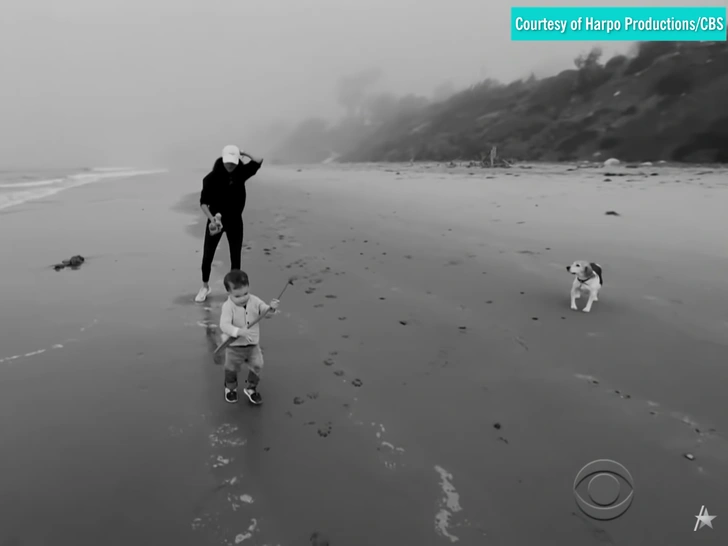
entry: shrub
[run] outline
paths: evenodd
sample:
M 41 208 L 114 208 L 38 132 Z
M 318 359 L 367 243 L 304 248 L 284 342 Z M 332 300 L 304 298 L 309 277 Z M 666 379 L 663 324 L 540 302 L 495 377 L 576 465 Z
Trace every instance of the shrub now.
M 609 71 L 609 72 L 613 72 L 623 66 L 627 63 L 628 59 L 625 55 L 618 55 L 611 58 L 605 65 L 605 69 Z
M 586 69 L 590 69 L 595 67 L 600 66 L 599 61 L 602 55 L 602 50 L 599 48 L 593 48 L 589 53 L 585 54 L 581 54 L 573 60 L 576 67 L 579 71 Z
M 597 132 L 589 130 L 591 131 L 586 131 L 575 134 L 563 140 L 557 147 L 557 151 L 568 154 L 573 154 L 581 146 L 593 140 L 597 137 Z
M 600 148 L 606 150 L 611 150 L 617 146 L 621 143 L 621 139 L 613 136 L 604 137 L 600 142 L 599 145 Z
M 611 76 L 599 62 L 602 54 L 602 50 L 598 48 L 594 48 L 587 54 L 582 54 L 575 59 L 574 63 L 578 71 L 574 91 L 579 95 L 584 96 L 588 96 L 598 87 L 607 81 Z
M 683 72 L 676 72 L 663 77 L 655 83 L 653 90 L 655 93 L 661 96 L 678 96 L 688 92 L 692 89 L 693 84 L 691 78 Z
M 678 42 L 640 42 L 638 46 L 637 54 L 628 64 L 625 71 L 625 75 L 632 75 L 642 71 L 651 66 L 658 57 L 678 51 Z

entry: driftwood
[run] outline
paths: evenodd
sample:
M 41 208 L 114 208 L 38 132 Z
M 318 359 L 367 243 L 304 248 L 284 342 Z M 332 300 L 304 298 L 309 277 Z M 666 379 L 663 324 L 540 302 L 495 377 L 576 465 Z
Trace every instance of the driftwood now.
M 471 161 L 467 167 L 496 168 L 500 167 L 505 168 L 509 168 L 513 166 L 514 162 L 513 160 L 508 160 L 497 155 L 497 146 L 492 146 L 489 153 L 482 152 L 480 162 Z
M 454 168 L 460 166 L 464 166 L 468 168 L 511 168 L 517 161 L 513 159 L 506 159 L 498 156 L 497 151 L 497 146 L 492 146 L 488 154 L 481 152 L 479 161 L 472 160 L 464 163 L 459 159 L 451 160 L 446 163 L 437 162 L 438 166 L 444 164 L 448 168 Z M 414 157 L 410 164 L 414 164 Z
M 485 158 L 483 153 L 481 156 L 481 166 L 493 168 L 498 167 L 503 167 L 510 168 L 513 164 L 513 162 L 497 156 L 497 147 L 492 145 L 489 155 L 489 160 L 486 164 Z

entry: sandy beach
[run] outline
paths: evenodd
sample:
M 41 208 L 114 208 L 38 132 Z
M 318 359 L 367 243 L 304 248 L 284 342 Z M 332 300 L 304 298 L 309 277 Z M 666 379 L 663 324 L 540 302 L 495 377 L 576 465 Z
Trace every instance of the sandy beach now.
M 504 170 L 430 165 L 332 165 L 298 168 L 265 166 L 248 184 L 243 263 L 255 294 L 269 301 L 292 275 L 297 277 L 282 299 L 281 314 L 260 325 L 265 359 L 261 407 L 224 402 L 222 368 L 213 362 L 219 308 L 225 298 L 221 280 L 228 267 L 227 241 L 222 240 L 213 272 L 214 295 L 203 305 L 192 302 L 199 285 L 203 227 L 197 201 L 203 171 L 177 171 L 90 184 L 0 210 L 0 431 L 0 545 L 309 545 L 312 532 L 327 537 L 331 546 L 475 545 L 720 544 L 728 538 L 728 402 L 724 393 L 728 380 L 728 231 L 726 170 L 709 167 L 531 165 Z M 579 469 L 595 459 L 614 459 L 634 476 L 634 503 L 621 518 L 602 522 L 586 518 L 576 506 L 572 486 Z M 570 311 L 567 265 L 580 258 L 603 265 L 605 285 L 590 314 Z M 55 271 L 49 266 L 77 253 L 88 258 L 80 269 Z M 718 516 L 712 529 L 692 530 L 702 505 Z

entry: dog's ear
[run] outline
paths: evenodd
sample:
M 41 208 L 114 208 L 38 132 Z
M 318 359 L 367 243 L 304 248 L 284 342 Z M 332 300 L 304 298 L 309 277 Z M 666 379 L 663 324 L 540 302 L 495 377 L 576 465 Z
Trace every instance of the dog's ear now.
M 588 278 L 589 277 L 593 274 L 593 270 L 591 266 L 592 265 L 587 264 L 584 269 L 585 274 Z

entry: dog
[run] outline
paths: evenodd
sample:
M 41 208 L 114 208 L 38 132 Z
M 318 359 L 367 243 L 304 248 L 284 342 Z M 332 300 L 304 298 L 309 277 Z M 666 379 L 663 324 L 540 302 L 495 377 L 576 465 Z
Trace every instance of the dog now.
M 588 294 L 588 299 L 583 311 L 587 313 L 591 311 L 592 306 L 594 302 L 598 301 L 598 294 L 603 285 L 603 277 L 601 265 L 583 260 L 578 260 L 566 267 L 567 271 L 575 276 L 571 289 L 571 310 L 578 310 L 576 304 L 576 300 L 580 298 L 582 293 Z

